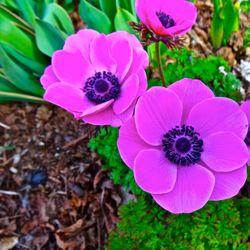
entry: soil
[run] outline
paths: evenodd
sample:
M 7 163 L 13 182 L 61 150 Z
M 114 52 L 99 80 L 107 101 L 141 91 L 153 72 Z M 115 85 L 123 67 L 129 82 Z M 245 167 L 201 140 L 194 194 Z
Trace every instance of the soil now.
M 121 192 L 108 178 L 107 172 L 101 170 L 101 162 L 97 155 L 88 149 L 88 140 L 96 133 L 96 128 L 88 126 L 74 120 L 70 115 L 59 108 L 49 105 L 19 104 L 0 105 L 0 136 L 1 140 L 0 161 L 0 234 L 1 238 L 0 245 L 9 244 L 18 239 L 18 243 L 14 249 L 62 249 L 103 249 L 107 235 L 115 226 L 118 220 L 117 210 L 122 201 Z

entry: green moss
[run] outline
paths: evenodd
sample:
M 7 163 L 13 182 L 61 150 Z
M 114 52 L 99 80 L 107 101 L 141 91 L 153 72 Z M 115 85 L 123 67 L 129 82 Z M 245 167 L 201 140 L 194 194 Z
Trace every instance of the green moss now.
M 195 249 L 204 250 L 208 249 L 219 250 L 229 250 L 233 249 L 242 250 L 247 250 L 250 246 L 248 239 L 250 235 L 249 224 L 249 217 L 247 214 L 250 209 L 250 201 L 245 199 L 239 199 L 208 203 L 204 208 L 192 214 L 186 214 L 176 215 L 167 213 L 146 197 L 146 198 L 139 198 L 137 202 L 133 201 L 122 207 L 120 211 L 120 216 L 121 220 L 115 232 L 111 233 L 109 240 L 108 249 L 112 250 L 121 249 L 119 250 L 131 249 L 156 250 L 160 249 L 177 250 L 184 250 Z

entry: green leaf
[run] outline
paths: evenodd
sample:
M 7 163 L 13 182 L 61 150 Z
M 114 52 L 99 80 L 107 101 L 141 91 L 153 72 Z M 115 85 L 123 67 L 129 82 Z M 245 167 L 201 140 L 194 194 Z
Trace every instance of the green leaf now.
M 23 19 L 33 27 L 34 27 L 35 23 L 36 15 L 34 11 L 33 7 L 31 3 L 31 1 L 27 0 L 21 0 L 23 1 L 17 0 L 15 1 L 18 7 L 20 15 Z
M 250 12 L 250 0 L 244 0 L 246 1 L 241 1 L 240 4 L 240 8 L 241 8 L 243 12 Z
M 0 91 L 9 92 L 13 92 L 18 93 L 22 92 L 21 90 L 17 88 L 5 77 L 1 75 L 0 76 Z
M 115 0 L 99 0 L 100 5 L 103 12 L 105 12 L 110 19 L 111 20 L 113 20 L 115 16 L 116 12 L 116 9 Z
M 127 10 L 120 8 L 117 13 L 115 17 L 115 28 L 118 32 L 118 30 L 122 30 L 126 31 L 130 33 L 134 33 L 133 29 L 128 25 L 128 22 L 136 22 L 136 18 L 130 13 Z
M 69 35 L 73 34 L 74 32 L 74 27 L 70 18 L 68 14 L 62 7 L 55 3 L 52 3 L 47 6 L 43 19 L 43 20 L 51 24 L 59 29 L 65 33 Z
M 45 64 L 40 63 L 40 62 L 35 60 L 31 60 L 31 59 L 22 54 L 14 48 L 8 44 L 0 42 L 0 44 L 6 53 L 16 60 L 16 62 L 24 65 L 29 69 L 34 72 L 39 76 L 43 73 L 44 70 L 47 65 L 47 63 Z
M 45 101 L 41 98 L 35 96 L 24 94 L 17 93 L 13 92 L 10 92 L 0 91 L 0 102 L 17 101 L 29 102 L 40 103 L 44 103 Z
M 0 46 L 0 51 L 2 59 L 1 64 L 2 62 L 3 71 L 6 76 L 16 88 L 20 89 L 25 92 L 38 96 L 42 96 L 42 95 L 44 91 L 41 85 L 38 81 L 25 66 L 19 63 L 12 57 L 7 53 L 6 53 L 4 49 Z
M 111 32 L 112 25 L 107 15 L 103 12 L 92 5 L 85 0 L 81 0 L 79 8 L 80 14 L 81 17 L 86 24 L 87 24 L 88 28 L 94 29 L 100 32 L 107 34 Z
M 45 54 L 51 57 L 54 52 L 63 48 L 64 42 L 65 40 L 61 32 L 50 24 L 46 22 L 41 20 L 37 20 L 36 23 L 35 29 L 36 35 L 36 43 L 40 51 Z

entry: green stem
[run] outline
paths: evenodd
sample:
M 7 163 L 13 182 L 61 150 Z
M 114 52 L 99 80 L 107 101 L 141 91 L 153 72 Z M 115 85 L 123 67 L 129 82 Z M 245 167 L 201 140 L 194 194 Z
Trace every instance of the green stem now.
M 160 77 L 161 78 L 162 86 L 165 87 L 166 87 L 166 81 L 165 83 L 164 73 L 161 61 L 160 53 L 160 49 L 159 42 L 157 42 L 156 45 L 156 56 L 158 64 Z

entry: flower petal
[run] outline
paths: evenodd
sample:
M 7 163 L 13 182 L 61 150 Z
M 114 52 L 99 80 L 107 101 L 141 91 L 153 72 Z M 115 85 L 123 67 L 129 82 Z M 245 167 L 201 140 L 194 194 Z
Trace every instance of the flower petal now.
M 88 109 L 84 110 L 84 111 L 80 116 L 79 118 L 83 118 L 88 115 L 96 114 L 108 108 L 114 101 L 114 99 L 112 99 L 108 101 L 97 105 L 93 104 L 93 106 L 92 106 Z
M 53 71 L 52 66 L 48 66 L 45 70 L 41 78 L 40 77 L 40 81 L 44 89 L 47 89 L 50 85 L 59 81 L 55 75 Z
M 134 101 L 136 99 L 139 87 L 139 79 L 137 75 L 136 74 L 132 74 L 121 87 L 121 91 L 120 95 L 115 101 L 113 107 L 115 114 L 120 114 L 127 110 Z
M 94 71 L 90 64 L 86 61 L 80 52 L 81 51 L 78 51 L 74 53 L 69 53 L 65 51 L 61 50 L 54 53 L 52 59 L 52 64 L 53 70 L 58 78 L 62 81 L 82 87 L 83 86 L 86 79 L 94 74 Z
M 138 133 L 143 140 L 149 144 L 157 146 L 162 144 L 163 135 L 171 129 L 179 125 L 180 125 L 182 113 L 182 105 L 179 99 L 175 93 L 165 88 L 161 87 L 153 87 L 142 95 L 139 99 L 136 107 L 135 114 L 135 120 Z
M 89 29 L 83 29 L 79 31 L 78 30 L 77 34 L 72 35 L 67 38 L 64 45 L 63 50 L 67 51 L 68 52 L 73 53 L 77 51 L 81 51 L 83 56 L 88 60 L 89 60 L 90 49 L 90 45 L 93 39 L 98 36 L 100 35 L 97 31 Z
M 142 70 L 139 70 L 137 74 L 138 74 L 139 80 L 139 85 L 138 96 L 140 96 L 146 91 L 148 86 L 147 77 L 146 73 L 144 69 L 140 69 Z
M 90 56 L 92 64 L 97 72 L 103 71 L 107 71 L 107 70 L 112 73 L 115 72 L 117 66 L 115 61 L 112 57 L 110 51 L 109 45 L 107 39 L 105 35 L 100 35 L 93 40 L 90 47 Z
M 247 167 L 245 166 L 241 168 L 230 172 L 222 173 L 214 172 L 215 180 L 215 184 L 214 189 L 211 195 L 210 200 L 216 200 L 214 201 L 221 200 L 231 198 L 239 193 L 240 190 L 243 186 L 246 181 L 247 177 Z
M 95 125 L 109 125 L 114 127 L 118 127 L 122 125 L 122 121 L 115 115 L 111 106 L 105 109 L 100 112 L 92 114 L 87 115 L 82 118 L 83 121 L 90 124 Z
M 215 178 L 213 174 L 206 168 L 197 164 L 190 167 L 178 167 L 177 178 L 176 183 L 174 189 L 170 192 L 165 194 L 157 195 L 153 195 L 153 197 L 157 203 L 165 209 L 171 212 L 176 214 L 183 213 L 191 213 L 201 208 L 206 204 L 210 197 L 214 187 L 215 182 Z
M 237 103 L 230 99 L 221 97 L 216 97 L 208 99 L 201 102 L 194 106 L 192 110 L 191 110 L 187 119 L 187 124 L 193 126 L 197 132 L 199 132 L 203 138 L 212 133 L 221 132 L 221 131 L 226 132 L 231 132 L 240 137 L 244 139 L 247 133 L 248 129 L 248 125 L 247 118 L 243 111 L 242 111 Z
M 163 151 L 155 149 L 147 149 L 149 150 L 140 151 L 137 156 L 135 160 L 134 167 L 134 174 L 136 182 L 144 191 L 153 194 L 161 194 L 169 192 L 173 189 L 176 181 L 177 173 L 177 166 L 168 161 L 165 157 Z
M 117 64 L 117 71 L 116 69 L 117 77 L 119 78 L 121 83 L 122 83 L 124 78 L 128 72 L 132 62 L 133 56 L 132 58 L 133 52 L 133 51 L 128 41 L 124 39 L 121 39 L 112 45 L 111 50 L 111 56 L 113 57 Z
M 196 104 L 204 100 L 209 98 L 214 97 L 212 90 L 199 80 L 196 80 L 185 78 L 172 84 L 168 87 L 168 88 L 176 93 L 183 104 L 183 116 L 182 120 L 184 124 L 190 111 Z
M 245 101 L 241 106 L 241 108 L 246 115 L 248 120 L 248 123 L 250 123 L 250 101 Z
M 139 136 L 136 130 L 134 118 L 132 116 L 120 129 L 117 144 L 120 155 L 125 164 L 132 169 L 134 168 L 134 161 L 138 153 L 143 150 L 148 149 L 149 149 L 150 146 L 143 141 Z
M 220 172 L 228 172 L 242 167 L 247 162 L 249 158 L 249 154 L 248 149 L 245 143 L 239 137 L 232 133 L 228 132 L 218 132 L 208 136 L 203 139 L 204 145 L 204 151 L 201 155 L 201 159 L 208 165 L 208 167 L 215 171 Z
M 44 99 L 50 102 L 63 108 L 72 113 L 77 113 L 81 112 L 86 108 L 90 107 L 91 103 L 85 98 L 84 94 L 80 89 L 76 87 L 71 84 L 60 82 L 59 83 L 55 83 L 49 86 L 46 91 L 44 97 Z

